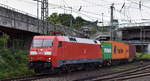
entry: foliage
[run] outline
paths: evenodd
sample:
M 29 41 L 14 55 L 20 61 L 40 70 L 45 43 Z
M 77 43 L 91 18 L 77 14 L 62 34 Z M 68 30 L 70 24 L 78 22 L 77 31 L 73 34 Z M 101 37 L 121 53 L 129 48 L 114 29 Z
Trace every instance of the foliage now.
M 19 50 L 15 49 L 17 50 L 11 49 L 7 49 L 9 48 L 4 47 L 7 42 L 9 38 L 10 37 L 6 34 L 2 34 L 4 35 L 0 38 L 0 79 L 5 78 L 18 76 L 25 75 L 33 74 L 33 71 L 28 70 L 27 64 L 28 62 L 27 56 L 28 52 L 25 50 Z
M 9 38 L 9 36 L 7 34 L 3 33 L 3 34 L 0 38 L 0 48 L 2 48 L 6 47 L 7 42 Z
M 0 50 L 0 78 L 8 78 L 17 76 L 26 75 L 33 74 L 33 72 L 29 70 L 28 71 L 27 62 L 28 64 L 27 55 L 28 54 L 27 51 L 21 50 L 15 50 L 3 48 L 3 49 Z
M 95 24 L 96 23 L 85 20 L 81 17 L 77 17 L 75 18 L 70 14 L 60 14 L 54 13 L 48 18 L 48 22 L 49 21 L 55 24 L 59 24 L 70 27 L 70 26 L 76 28 L 81 28 L 79 27 L 91 24 Z M 72 23 L 72 24 L 71 25 L 71 23 Z
M 84 19 L 80 17 L 76 17 L 74 24 L 74 27 L 79 27 L 91 24 L 94 24 L 92 22 L 84 20 Z
M 137 53 L 136 56 L 138 59 L 150 59 L 150 54 L 146 53 Z
M 60 24 L 59 15 L 56 13 L 52 13 L 54 14 L 50 15 L 50 18 L 49 16 L 48 21 L 50 21 L 55 24 Z
M 92 29 L 91 32 L 91 34 L 94 34 L 98 31 L 96 29 Z
M 70 14 L 59 14 L 59 19 L 62 25 L 69 26 L 67 27 L 71 26 L 71 22 L 73 25 L 74 21 L 74 17 Z

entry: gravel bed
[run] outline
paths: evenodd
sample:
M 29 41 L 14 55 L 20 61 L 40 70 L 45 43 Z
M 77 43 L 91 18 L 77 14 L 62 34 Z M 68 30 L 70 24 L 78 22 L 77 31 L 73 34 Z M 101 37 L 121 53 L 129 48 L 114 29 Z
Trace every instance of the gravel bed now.
M 122 80 L 125 81 L 150 81 L 150 76 L 145 76 L 143 77 L 135 78 L 127 80 Z
M 114 66 L 102 67 L 98 69 L 85 71 L 80 71 L 68 73 L 59 75 L 54 77 L 55 76 L 49 76 L 49 78 L 40 79 L 38 80 L 33 80 L 36 81 L 72 81 L 78 79 L 84 78 L 101 75 L 114 72 L 125 70 L 129 69 L 134 68 L 141 65 L 139 62 L 134 62 L 134 63 L 119 65 L 121 66 Z M 150 62 L 144 62 L 145 64 Z

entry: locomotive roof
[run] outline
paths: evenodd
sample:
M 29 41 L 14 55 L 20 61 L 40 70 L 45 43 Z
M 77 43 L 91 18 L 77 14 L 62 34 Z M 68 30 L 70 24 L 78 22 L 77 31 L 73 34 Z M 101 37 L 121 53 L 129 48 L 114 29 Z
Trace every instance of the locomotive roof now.
M 38 38 L 41 39 L 50 39 L 48 38 L 54 39 L 55 37 L 60 41 L 65 41 L 72 42 L 83 43 L 94 44 L 98 44 L 98 43 L 91 39 L 81 38 L 74 37 L 64 36 L 36 36 L 33 38 L 38 39 Z
M 94 41 L 94 40 L 83 38 L 71 37 L 64 36 L 64 41 L 74 42 L 81 43 L 96 44 Z

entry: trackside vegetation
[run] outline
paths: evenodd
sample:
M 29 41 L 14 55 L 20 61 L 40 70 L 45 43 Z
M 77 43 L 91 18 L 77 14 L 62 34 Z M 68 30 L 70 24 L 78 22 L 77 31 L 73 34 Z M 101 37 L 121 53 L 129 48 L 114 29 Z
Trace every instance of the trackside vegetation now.
M 150 60 L 150 54 L 148 53 L 137 53 L 136 55 L 137 59 L 145 59 Z
M 27 66 L 28 60 L 27 61 L 27 56 L 28 52 L 25 50 L 17 49 L 7 48 L 6 45 L 8 39 L 9 39 L 8 35 L 4 34 L 4 35 L 0 37 L 0 79 L 15 77 L 26 75 L 30 75 L 33 74 L 33 71 L 29 70 Z

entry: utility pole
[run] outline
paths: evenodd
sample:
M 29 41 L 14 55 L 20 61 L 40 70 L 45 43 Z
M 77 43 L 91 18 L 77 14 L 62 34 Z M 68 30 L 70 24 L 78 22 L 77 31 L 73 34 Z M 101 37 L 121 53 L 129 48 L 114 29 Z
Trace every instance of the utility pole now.
M 47 20 L 49 12 L 48 14 L 49 10 L 48 12 L 48 0 L 35 0 L 33 1 L 37 1 L 37 17 L 39 17 L 39 1 L 41 4 L 41 15 L 42 25 L 42 29 L 43 31 L 41 31 L 45 34 L 49 33 L 44 31 L 46 30 L 48 31 L 48 21 Z
M 73 20 L 71 18 L 70 23 L 70 27 L 72 27 Z M 72 7 L 68 7 L 71 9 L 71 16 L 72 14 Z
M 104 13 L 102 13 L 102 33 L 104 29 L 104 20 L 103 19 Z
M 37 1 L 37 14 L 38 26 L 38 32 L 40 32 L 39 23 L 39 1 Z
M 48 17 L 48 0 L 42 0 L 41 3 L 41 20 L 46 21 Z
M 48 0 L 42 0 L 41 3 L 41 20 L 44 22 L 42 23 L 43 29 L 43 33 L 45 34 L 47 34 L 48 32 L 48 20 L 47 22 L 48 14 L 49 14 L 48 11 Z M 47 30 L 46 33 L 45 32 L 44 30 Z
M 114 18 L 113 20 L 113 15 L 114 3 L 110 6 L 111 12 L 110 25 L 110 33 L 111 37 L 110 35 L 110 40 L 113 40 L 114 39 L 113 32 L 113 22 Z
M 104 20 L 103 19 L 104 13 L 102 13 L 102 26 L 104 26 Z

